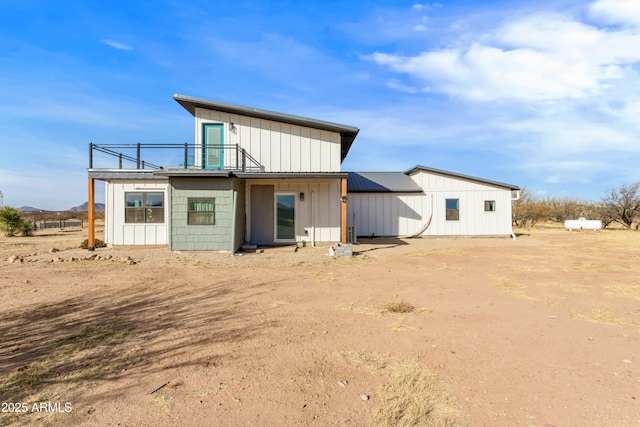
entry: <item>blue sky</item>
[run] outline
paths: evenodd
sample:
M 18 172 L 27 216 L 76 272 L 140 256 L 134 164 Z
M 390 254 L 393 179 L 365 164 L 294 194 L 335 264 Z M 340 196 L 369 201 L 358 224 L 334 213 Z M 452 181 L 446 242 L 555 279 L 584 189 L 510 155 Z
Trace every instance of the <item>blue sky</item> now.
M 193 143 L 193 117 L 171 98 L 176 93 L 342 123 L 362 129 L 343 165 L 343 170 L 368 171 L 406 170 L 418 164 L 526 187 L 543 196 L 568 196 L 597 201 L 607 189 L 640 179 L 640 0 L 557 1 L 440 1 L 434 4 L 406 1 L 272 1 L 238 2 L 120 1 L 102 2 L 0 1 L 0 187 L 6 205 L 30 205 L 45 209 L 65 209 L 87 201 L 88 143 Z M 103 187 L 98 184 L 98 200 L 103 199 Z

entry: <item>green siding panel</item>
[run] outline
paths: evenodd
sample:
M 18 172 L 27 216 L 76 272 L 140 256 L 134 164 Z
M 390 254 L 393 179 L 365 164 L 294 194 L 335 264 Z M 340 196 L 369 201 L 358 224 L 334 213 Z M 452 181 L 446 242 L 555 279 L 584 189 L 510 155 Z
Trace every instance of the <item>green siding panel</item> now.
M 238 194 L 238 203 L 236 215 L 236 230 L 235 243 L 238 248 L 244 241 L 244 181 L 233 178 L 172 178 L 170 182 L 171 188 L 171 250 L 231 250 L 231 236 L 233 200 L 233 192 L 242 189 L 242 195 Z M 187 201 L 189 197 L 202 198 L 215 198 L 215 225 L 187 225 Z M 238 221 L 241 217 L 243 221 Z

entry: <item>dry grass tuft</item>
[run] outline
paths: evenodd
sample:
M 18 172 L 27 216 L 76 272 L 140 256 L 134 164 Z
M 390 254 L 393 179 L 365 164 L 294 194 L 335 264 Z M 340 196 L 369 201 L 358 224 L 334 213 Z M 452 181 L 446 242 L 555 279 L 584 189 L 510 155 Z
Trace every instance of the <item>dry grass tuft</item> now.
M 372 426 L 420 426 L 449 427 L 458 425 L 457 419 L 462 414 L 452 395 L 448 392 L 446 384 L 435 375 L 416 363 L 397 365 L 390 369 L 391 373 L 389 382 L 379 388 L 378 393 L 382 404 L 372 415 Z
M 504 276 L 495 276 L 494 278 L 495 280 L 494 285 L 501 288 L 514 289 L 521 289 L 526 287 Z
M 552 268 L 546 266 L 532 265 L 515 265 L 511 266 L 503 266 L 510 270 L 516 272 L 528 272 L 543 273 L 552 271 Z
M 461 256 L 468 255 L 469 251 L 465 248 L 455 247 L 450 248 L 444 248 L 432 249 L 424 251 L 419 251 L 411 252 L 409 255 L 413 257 L 424 257 L 438 255 L 457 256 Z
M 610 272 L 623 271 L 626 269 L 621 266 L 617 266 L 603 263 L 587 262 L 576 262 L 569 265 L 570 270 L 593 272 Z
M 619 284 L 615 285 L 611 285 L 606 287 L 609 291 L 608 294 L 618 297 L 626 298 L 640 301 L 640 285 L 628 284 Z
M 415 328 L 411 326 L 405 324 L 401 322 L 397 322 L 388 325 L 390 329 L 397 331 L 407 331 L 414 330 Z
M 388 366 L 387 361 L 391 355 L 387 354 L 359 351 L 345 351 L 337 353 L 342 357 L 342 359 L 349 363 L 354 363 L 365 367 L 369 373 L 380 374 L 384 372 Z
M 77 333 L 69 335 L 60 339 L 53 341 L 49 346 L 55 351 L 54 356 L 59 356 L 78 353 L 77 352 L 101 346 L 110 346 L 117 343 L 123 342 L 129 334 L 125 331 L 117 331 L 105 324 L 91 323 L 92 324 L 83 325 Z
M 494 286 L 501 288 L 503 288 L 505 293 L 519 299 L 543 303 L 552 306 L 557 306 L 557 303 L 549 299 L 537 297 L 532 295 L 530 295 L 523 291 L 526 287 L 504 276 L 494 276 L 495 281 Z
M 621 317 L 619 317 L 614 313 L 608 310 L 604 309 L 593 308 L 588 316 L 580 313 L 574 310 L 571 311 L 571 315 L 572 319 L 577 320 L 581 320 L 605 324 L 614 325 L 618 326 L 628 324 L 627 320 Z
M 565 291 L 577 294 L 584 294 L 588 292 L 588 287 L 584 285 L 576 284 L 572 284 L 557 282 L 541 282 L 537 284 L 538 286 L 561 289 Z
M 393 302 L 374 305 L 361 306 L 354 304 L 343 304 L 339 306 L 346 310 L 358 313 L 369 315 L 376 317 L 382 317 L 388 314 L 402 315 L 407 314 L 416 314 L 421 312 L 428 311 L 426 308 L 421 307 L 417 307 L 403 300 L 399 300 Z
M 416 307 L 405 301 L 401 300 L 399 301 L 383 304 L 378 306 L 381 311 L 385 313 L 403 313 L 401 314 L 410 313 L 414 313 L 417 309 Z
M 552 307 L 558 307 L 558 303 L 550 299 L 546 298 L 537 297 L 526 293 L 519 289 L 506 289 L 505 293 L 519 299 L 536 302 L 541 303 L 548 305 Z
M 359 351 L 346 351 L 338 353 L 346 362 L 356 364 L 366 368 L 369 373 L 376 374 L 383 374 L 389 376 L 389 381 L 378 389 L 378 393 L 381 403 L 372 415 L 371 425 L 376 426 L 421 426 L 450 427 L 458 425 L 457 419 L 462 415 L 453 396 L 449 393 L 447 385 L 436 376 L 417 363 L 389 365 L 390 355 L 378 353 Z

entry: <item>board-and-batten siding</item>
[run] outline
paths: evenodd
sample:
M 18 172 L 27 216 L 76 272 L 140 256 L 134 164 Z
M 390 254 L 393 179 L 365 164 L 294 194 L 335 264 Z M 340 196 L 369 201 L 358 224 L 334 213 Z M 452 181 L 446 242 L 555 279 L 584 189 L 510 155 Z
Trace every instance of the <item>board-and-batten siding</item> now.
M 312 234 L 315 229 L 315 242 L 335 242 L 340 241 L 341 233 L 341 209 L 340 204 L 335 202 L 340 199 L 340 179 L 310 181 L 290 179 L 284 180 L 275 180 L 258 179 L 248 181 L 248 187 L 252 185 L 273 185 L 275 194 L 282 193 L 290 193 L 295 195 L 295 226 L 296 242 L 312 242 Z M 247 188 L 246 195 L 247 212 L 251 212 L 250 199 L 251 189 Z M 247 239 L 249 242 L 251 233 L 250 227 L 251 221 L 247 218 Z M 300 201 L 300 193 L 304 193 L 304 201 Z
M 424 190 L 424 194 L 388 193 L 350 193 L 348 197 L 348 225 L 355 225 L 357 236 L 403 236 L 412 235 L 423 227 L 432 215 L 430 225 L 421 236 L 507 236 L 511 234 L 511 193 L 510 189 L 473 181 L 418 171 L 411 176 L 418 185 Z M 446 199 L 459 199 L 459 221 L 446 221 Z M 484 202 L 488 200 L 494 200 L 496 204 L 496 212 L 484 212 Z
M 450 177 L 424 171 L 420 171 L 411 175 L 412 179 L 425 191 L 427 199 L 433 193 L 433 217 L 431 225 L 422 235 L 426 236 L 507 236 L 511 234 L 511 189 L 468 179 Z M 446 221 L 446 199 L 459 199 L 459 221 Z M 484 212 L 484 202 L 488 200 L 493 200 L 497 203 L 495 212 Z M 428 208 L 430 202 L 426 199 Z
M 202 125 L 206 123 L 224 123 L 224 144 L 238 144 L 243 148 L 264 167 L 265 172 L 340 172 L 341 156 L 341 138 L 339 133 L 319 130 L 295 125 L 291 125 L 268 120 L 197 108 L 195 124 L 196 144 L 202 144 Z M 233 153 L 226 151 L 225 156 L 225 165 L 235 165 L 235 158 Z M 196 155 L 195 161 L 198 166 L 201 161 L 200 156 Z M 234 123 L 235 130 L 231 131 L 228 123 Z
M 167 189 L 168 185 L 167 180 L 157 180 L 123 181 L 114 180 L 105 183 L 106 210 L 105 215 L 105 243 L 116 245 L 166 245 L 168 241 L 168 230 L 167 226 L 169 218 L 168 199 Z M 125 223 L 125 196 L 126 192 L 164 192 L 164 222 L 156 224 L 131 224 Z
M 347 207 L 348 215 L 347 222 L 349 227 L 355 224 L 357 234 L 361 236 L 401 236 L 410 234 L 421 228 L 423 196 L 422 194 L 378 193 L 349 193 Z

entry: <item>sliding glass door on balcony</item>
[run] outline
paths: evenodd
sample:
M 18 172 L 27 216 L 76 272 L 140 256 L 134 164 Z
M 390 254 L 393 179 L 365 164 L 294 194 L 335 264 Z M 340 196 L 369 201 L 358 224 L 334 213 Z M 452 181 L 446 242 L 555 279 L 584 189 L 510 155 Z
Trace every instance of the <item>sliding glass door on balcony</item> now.
M 223 131 L 223 124 L 203 124 L 203 164 L 206 169 L 224 169 L 224 157 L 223 146 L 224 142 Z

